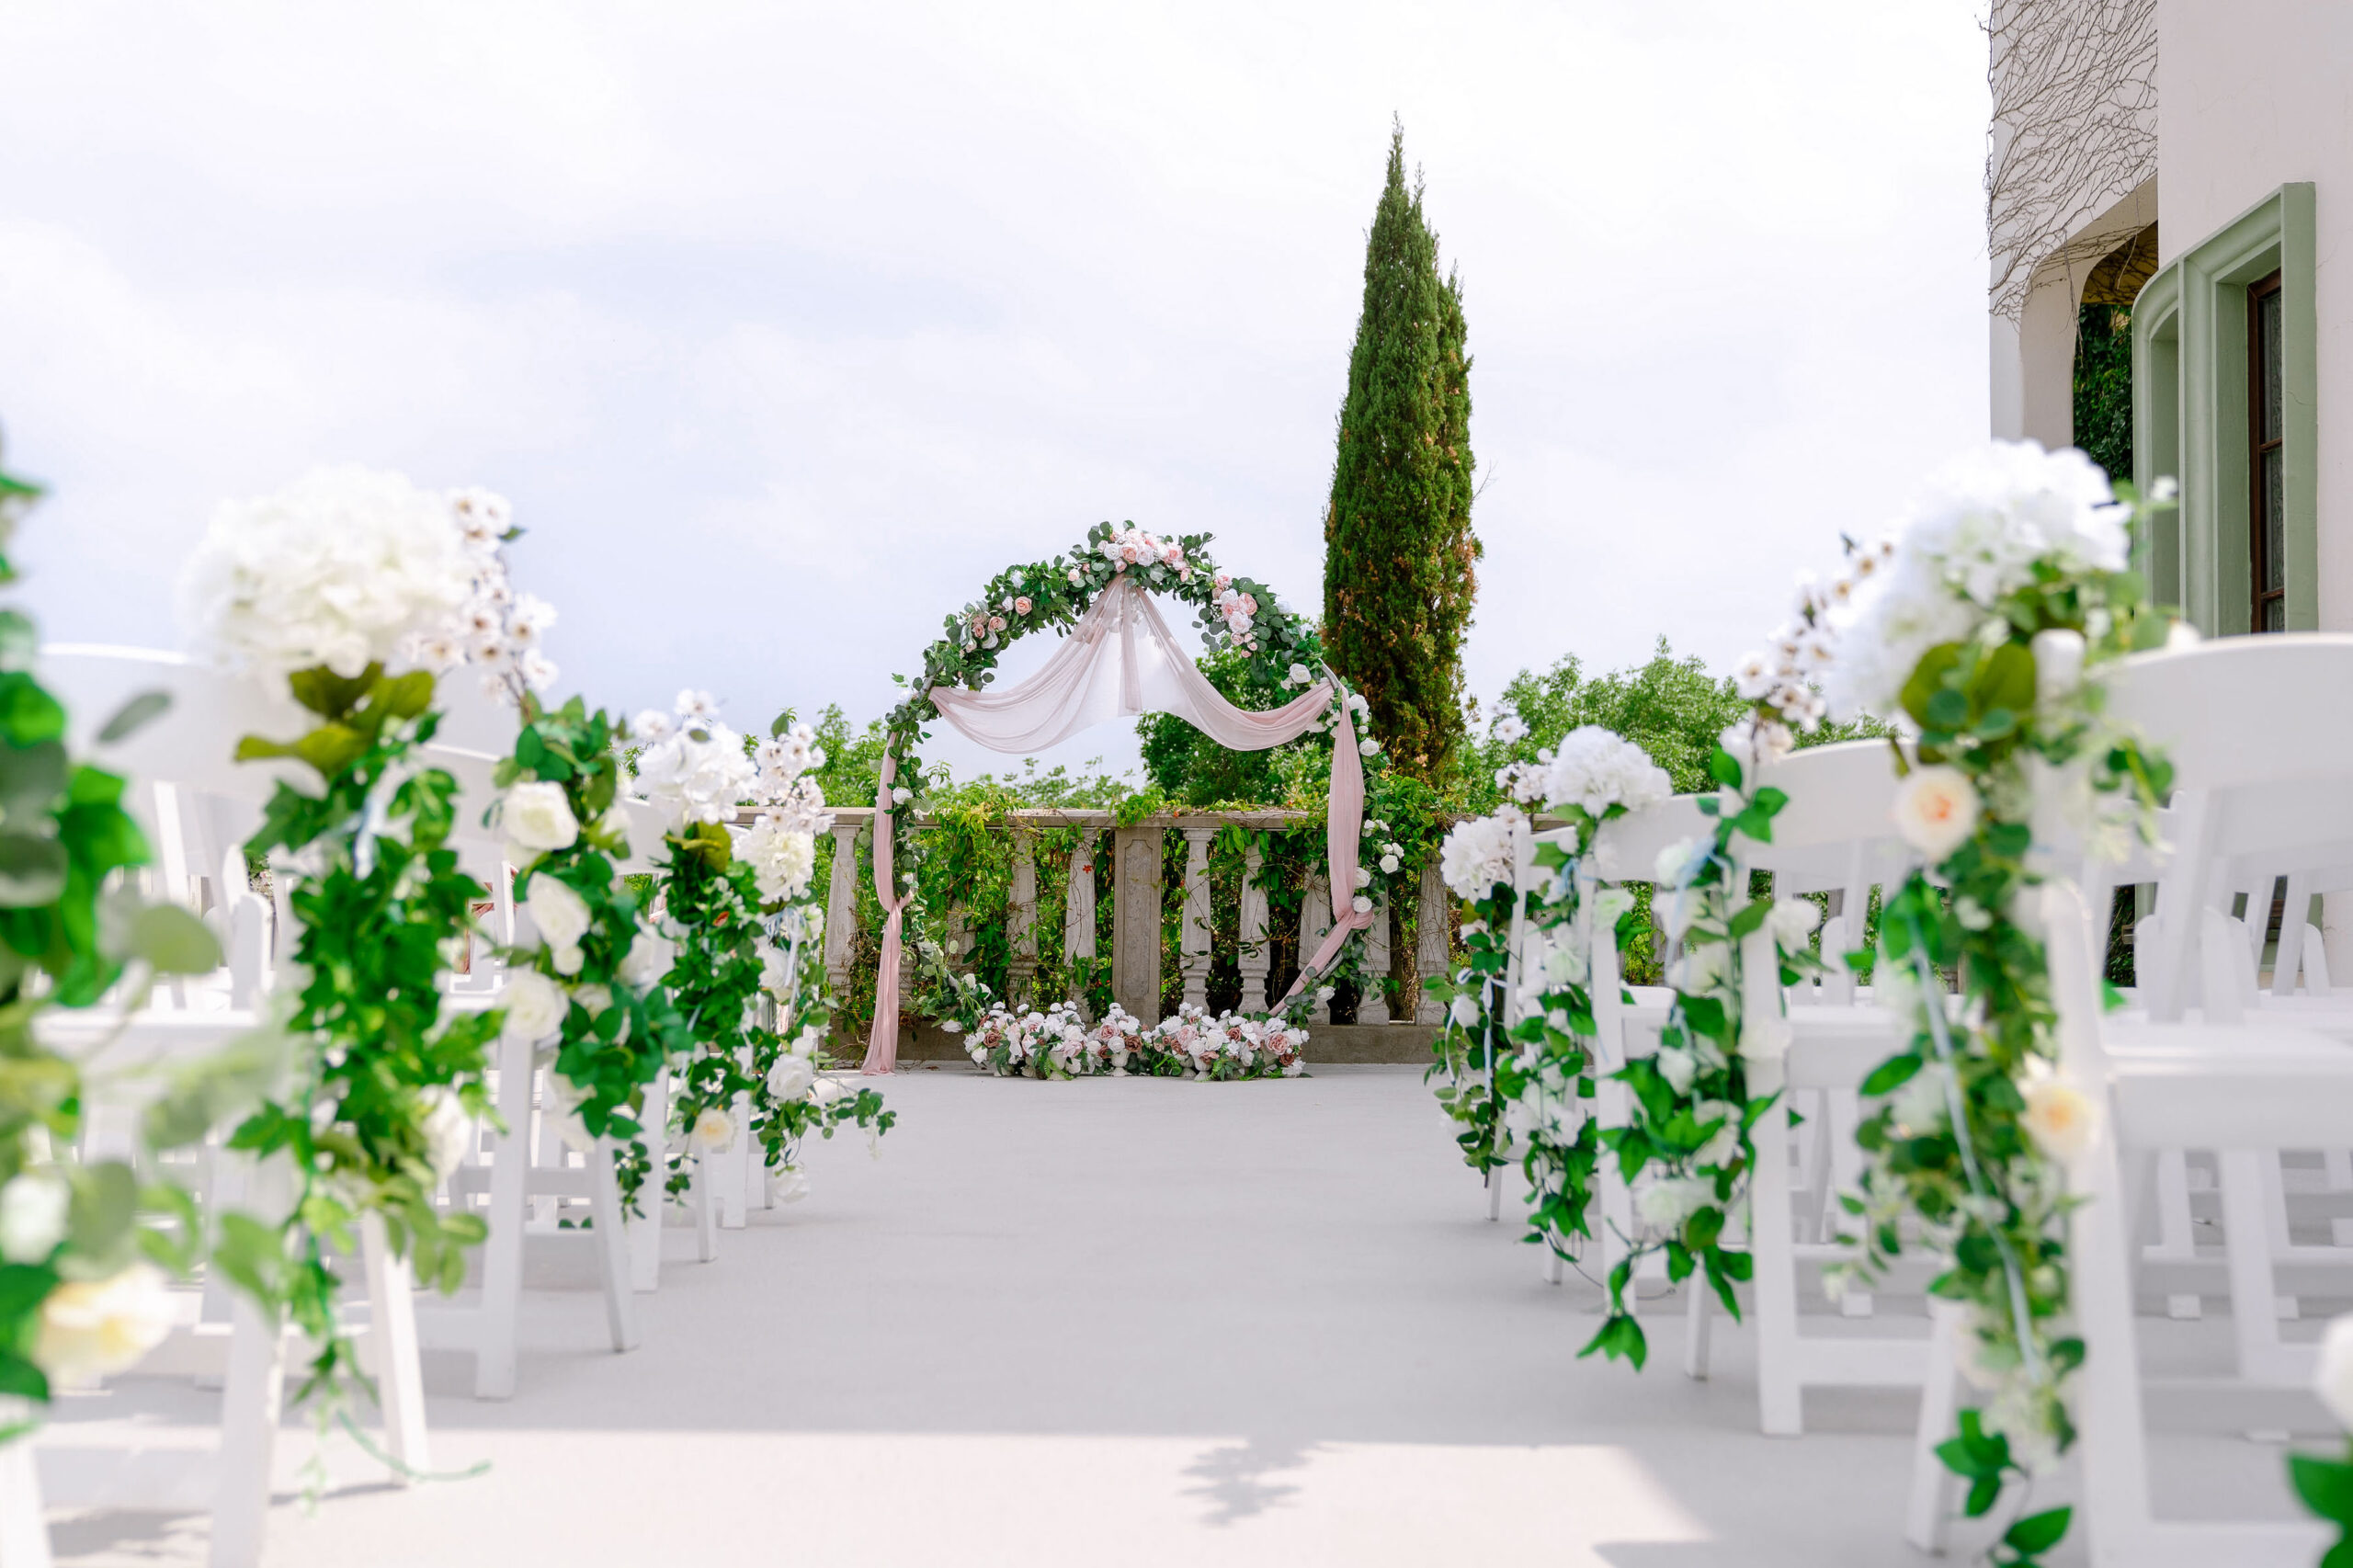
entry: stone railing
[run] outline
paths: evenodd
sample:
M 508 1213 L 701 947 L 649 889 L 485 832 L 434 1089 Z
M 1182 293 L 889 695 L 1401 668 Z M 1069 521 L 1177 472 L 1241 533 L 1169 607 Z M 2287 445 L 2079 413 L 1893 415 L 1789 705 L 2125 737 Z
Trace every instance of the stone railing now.
M 1257 883 L 1263 858 L 1255 838 L 1246 851 L 1233 930 L 1212 930 L 1209 855 L 1221 828 L 1313 833 L 1320 849 L 1325 820 L 1318 813 L 1263 811 L 1156 815 L 1122 826 L 1108 810 L 1011 811 L 995 830 L 1012 834 L 1013 863 L 1008 907 L 1002 912 L 1011 953 L 1007 988 L 1016 998 L 1048 1001 L 1029 995 L 1040 966 L 1039 884 L 1033 836 L 1040 830 L 1075 828 L 1080 835 L 1076 863 L 1090 864 L 1102 835 L 1112 838 L 1111 994 L 1120 1006 L 1147 1024 L 1159 1019 L 1163 992 L 1163 928 L 1170 891 L 1165 884 L 1166 834 L 1180 833 L 1186 838 L 1183 881 L 1174 892 L 1181 906 L 1179 951 L 1184 1001 L 1205 1006 L 1212 962 L 1220 951 L 1233 953 L 1242 979 L 1241 1009 L 1262 1011 L 1270 1006 L 1269 901 Z M 824 944 L 828 973 L 837 995 L 847 994 L 860 877 L 870 877 L 870 807 L 836 808 Z M 1424 977 L 1442 972 L 1448 962 L 1449 901 L 1433 856 L 1419 878 L 1415 971 Z M 1071 960 L 1097 958 L 1097 915 L 1094 878 L 1075 878 L 1066 899 L 1061 953 Z M 1321 865 L 1308 877 L 1297 937 L 1300 954 L 1312 953 L 1332 926 L 1329 885 Z M 1437 1024 L 1443 1011 L 1425 995 L 1411 1017 L 1392 1020 L 1385 998 L 1374 988 L 1358 1006 L 1358 1024 Z M 1368 933 L 1367 968 L 1376 975 L 1391 970 L 1389 914 L 1385 895 Z M 999 912 L 957 910 L 949 915 L 951 936 Z M 918 817 L 915 832 L 934 825 Z

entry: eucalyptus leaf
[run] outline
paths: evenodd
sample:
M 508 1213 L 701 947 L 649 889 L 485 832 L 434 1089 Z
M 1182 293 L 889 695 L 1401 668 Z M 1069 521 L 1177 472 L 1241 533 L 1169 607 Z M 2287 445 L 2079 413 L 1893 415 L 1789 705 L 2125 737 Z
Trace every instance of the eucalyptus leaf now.
M 68 854 L 63 845 L 55 838 L 27 834 L 0 832 L 0 907 L 27 908 L 53 904 L 63 892 L 69 869 Z
M 150 689 L 134 695 L 110 717 L 97 733 L 97 740 L 100 744 L 112 744 L 126 739 L 167 711 L 172 704 L 171 693 L 161 689 Z

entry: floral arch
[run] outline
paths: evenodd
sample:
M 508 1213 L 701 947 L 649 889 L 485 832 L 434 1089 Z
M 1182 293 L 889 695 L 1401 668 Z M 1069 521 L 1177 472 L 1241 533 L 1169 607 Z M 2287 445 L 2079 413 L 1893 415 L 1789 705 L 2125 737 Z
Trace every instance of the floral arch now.
M 1264 750 L 1320 729 L 1335 737 L 1326 846 L 1335 922 L 1321 951 L 1303 960 L 1293 991 L 1330 967 L 1347 938 L 1373 918 L 1361 825 L 1366 767 L 1385 768 L 1377 741 L 1357 736 L 1353 716 L 1364 705 L 1324 663 L 1316 633 L 1261 583 L 1221 571 L 1207 553 L 1210 534 L 1162 538 L 1132 525 L 1097 524 L 1070 554 L 1006 568 L 974 600 L 945 619 L 943 635 L 930 645 L 906 699 L 887 717 L 872 846 L 874 887 L 885 915 L 866 1071 L 884 1074 L 895 1066 L 904 914 L 912 895 L 913 874 L 893 875 L 898 837 L 920 803 L 924 784 L 918 752 L 933 722 L 944 722 L 980 744 L 1011 755 L 1040 750 L 1105 719 L 1173 712 L 1232 750 Z M 1233 650 L 1245 656 L 1248 689 L 1268 697 L 1296 692 L 1277 707 L 1240 709 L 1215 690 L 1179 647 L 1151 597 L 1157 592 L 1193 607 L 1207 651 Z M 1063 635 L 1064 643 L 1037 674 L 1004 691 L 988 692 L 1004 652 L 1024 636 L 1048 628 Z

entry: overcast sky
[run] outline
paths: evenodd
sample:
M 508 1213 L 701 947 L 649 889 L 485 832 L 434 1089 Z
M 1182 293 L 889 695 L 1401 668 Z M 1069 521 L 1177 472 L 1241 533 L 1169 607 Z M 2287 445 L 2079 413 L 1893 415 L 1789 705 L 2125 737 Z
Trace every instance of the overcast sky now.
M 563 687 L 631 708 L 706 686 L 748 727 L 787 703 L 879 713 L 946 614 L 1002 564 L 1067 550 L 1098 518 L 1217 535 L 1216 553 L 1316 610 L 1332 442 L 1392 111 L 1467 302 L 1484 560 L 1468 673 L 1485 700 L 1524 665 L 1632 662 L 1661 634 L 1722 666 L 1781 616 L 1790 575 L 1887 516 L 1915 475 L 1984 433 L 1984 41 L 1968 0 L 1500 4 L 817 6 L 0 4 L 0 408 L 10 467 L 54 488 L 20 544 L 50 637 L 173 646 L 176 574 L 215 499 L 272 489 L 315 463 L 356 461 L 506 492 L 530 535 L 511 552 L 517 580 L 557 604 Z M 1063 753 L 1133 756 L 1110 732 Z

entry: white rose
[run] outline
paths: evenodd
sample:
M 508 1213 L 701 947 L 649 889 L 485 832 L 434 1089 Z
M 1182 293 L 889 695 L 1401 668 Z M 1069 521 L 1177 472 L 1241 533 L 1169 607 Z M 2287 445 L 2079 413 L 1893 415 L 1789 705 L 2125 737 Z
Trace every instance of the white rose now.
M 1707 1178 L 1695 1177 L 1660 1178 L 1642 1187 L 1636 1195 L 1636 1208 L 1643 1223 L 1661 1231 L 1677 1230 L 1690 1215 L 1714 1201 L 1713 1183 Z
M 2094 1101 L 2066 1079 L 2047 1075 L 2029 1085 L 2024 1091 L 2026 1108 L 2020 1120 L 2040 1149 L 2050 1158 L 2063 1163 L 2074 1162 L 2088 1146 L 2097 1126 L 2098 1109 Z
M 654 984 L 668 971 L 672 961 L 667 942 L 651 931 L 641 930 L 633 937 L 631 948 L 620 965 L 620 977 L 624 983 L 642 990 Z
M 1370 898 L 1359 895 L 1352 900 L 1351 906 L 1352 912 L 1358 915 L 1366 915 L 1370 913 L 1373 906 Z
M 584 898 L 568 885 L 551 875 L 534 875 L 525 903 L 538 930 L 550 947 L 560 955 L 566 949 L 575 949 L 590 927 L 592 916 Z
M 2048 705 L 2070 696 L 2080 685 L 2086 649 L 2086 638 L 2081 632 L 2063 629 L 2051 629 L 2034 634 L 2029 646 L 2037 666 L 2037 705 Z
M 517 968 L 510 971 L 502 1003 L 504 1017 L 500 1038 L 508 1043 L 536 1044 L 552 1035 L 561 1028 L 570 1006 L 569 997 L 556 983 L 533 969 Z
M 508 838 L 524 848 L 541 853 L 569 848 L 576 842 L 579 827 L 562 785 L 552 782 L 532 781 L 517 783 L 507 791 L 502 802 L 499 821 Z
M 722 1153 L 732 1146 L 735 1131 L 732 1117 L 724 1110 L 715 1107 L 704 1108 L 698 1114 L 688 1132 L 688 1146 L 691 1153 L 707 1155 Z
M 903 805 L 909 803 L 913 798 L 912 790 L 903 786 L 892 789 L 891 799 L 894 804 Z
M 767 1074 L 766 1086 L 772 1099 L 780 1105 L 798 1101 L 805 1096 L 815 1079 L 813 1064 L 808 1056 L 789 1053 L 779 1056 Z
M 1383 854 L 1379 862 L 1380 870 L 1384 874 L 1395 874 L 1399 869 L 1401 863 L 1399 857 L 1394 854 Z
M 1786 1019 L 1777 1015 L 1768 1015 L 1764 1017 L 1744 1019 L 1739 1026 L 1738 1053 L 1745 1062 L 1779 1061 L 1786 1055 L 1793 1040 L 1793 1029 Z
M 574 986 L 572 992 L 574 999 L 582 1005 L 593 1018 L 612 1006 L 613 999 L 609 987 L 600 983 L 587 983 Z
M 129 1369 L 164 1339 L 176 1316 L 163 1272 L 142 1261 L 103 1281 L 69 1281 L 57 1286 L 42 1303 L 33 1358 L 55 1383 L 85 1386 L 99 1377 Z
M 473 1143 L 474 1123 L 453 1087 L 439 1085 L 426 1088 L 420 1093 L 427 1107 L 423 1127 L 428 1148 L 427 1160 L 437 1177 L 446 1179 L 460 1167 Z
M 1686 838 L 1666 846 L 1657 853 L 1654 869 L 1654 881 L 1660 886 L 1671 889 L 1683 885 L 1699 848 L 1699 841 L 1694 838 Z
M 803 1028 L 788 1047 L 790 1053 L 796 1056 L 813 1059 L 824 1041 L 823 1032 L 814 1024 Z
M 588 1096 L 587 1092 L 559 1073 L 551 1071 L 547 1077 L 547 1091 L 542 1112 L 551 1119 L 559 1137 L 568 1148 L 585 1153 L 592 1152 L 597 1142 L 587 1131 L 578 1114 Z
M 1359 751 L 1363 756 L 1369 758 L 1378 755 L 1381 750 L 1381 744 L 1376 738 L 1367 737 L 1359 743 Z
M 1891 814 L 1901 836 L 1934 862 L 1941 862 L 1969 838 L 1977 824 L 1981 802 L 1972 783 L 1959 769 L 1945 764 L 1915 767 L 1898 786 Z
M 25 1171 L 0 1187 L 0 1261 L 15 1264 L 44 1264 L 66 1234 L 71 1197 L 71 1187 L 61 1174 L 44 1171 Z
M 1482 1016 L 1480 1006 L 1470 994 L 1458 994 L 1450 1002 L 1449 1010 L 1451 1020 L 1458 1026 L 1467 1029 L 1476 1026 Z
M 2353 1313 L 2334 1318 L 2326 1328 L 2320 1347 L 2314 1386 L 2316 1394 L 2342 1426 L 2353 1430 Z
M 1303 664 L 1294 663 L 1288 667 L 1287 677 L 1290 684 L 1304 687 L 1310 684 L 1312 677 L 1311 673 Z
M 807 1196 L 809 1184 L 806 1175 L 798 1166 L 784 1166 L 769 1172 L 769 1191 L 773 1201 L 781 1204 L 800 1201 Z
M 1656 1053 L 1655 1062 L 1662 1074 L 1677 1096 L 1688 1095 L 1698 1072 L 1699 1061 L 1693 1052 L 1682 1047 L 1664 1047 Z
M 1768 917 L 1768 926 L 1777 944 L 1785 951 L 1797 951 L 1807 947 L 1807 938 L 1821 922 L 1822 913 L 1820 906 L 1808 899 L 1790 896 L 1777 900 Z

